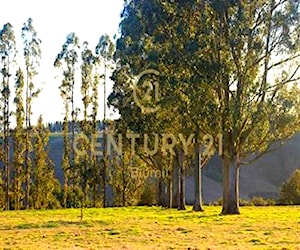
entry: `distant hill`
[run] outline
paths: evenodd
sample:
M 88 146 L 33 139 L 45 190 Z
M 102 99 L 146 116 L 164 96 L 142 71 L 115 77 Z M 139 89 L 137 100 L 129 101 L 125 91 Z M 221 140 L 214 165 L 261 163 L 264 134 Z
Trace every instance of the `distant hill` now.
M 254 196 L 261 196 L 267 198 L 278 198 L 279 186 L 298 168 L 300 168 L 300 133 L 276 151 L 265 155 L 251 165 L 241 167 L 240 176 L 240 197 L 244 199 L 250 199 Z M 214 157 L 203 170 L 203 197 L 205 203 L 210 203 L 216 200 L 222 196 L 222 169 L 220 159 Z M 59 134 L 52 134 L 49 141 L 50 145 L 50 156 L 56 167 L 56 174 L 61 183 L 63 180 L 63 176 L 61 167 L 61 163 L 63 148 L 63 137 Z M 189 204 L 193 203 L 194 183 L 192 175 L 187 177 L 186 195 L 187 203 Z
M 261 196 L 265 198 L 277 198 L 279 193 L 279 189 L 282 183 L 298 168 L 300 169 L 300 133 L 280 148 L 272 153 L 266 154 L 254 163 L 253 164 L 241 167 L 240 176 L 240 197 L 244 199 L 250 199 L 254 196 Z M 215 201 L 222 196 L 222 185 L 220 176 L 222 176 L 222 169 L 220 165 L 220 160 L 215 158 L 211 160 L 204 170 L 203 183 L 203 194 L 204 202 L 209 203 Z M 193 178 L 189 176 L 187 183 L 187 200 L 189 204 L 193 202 L 194 185 Z

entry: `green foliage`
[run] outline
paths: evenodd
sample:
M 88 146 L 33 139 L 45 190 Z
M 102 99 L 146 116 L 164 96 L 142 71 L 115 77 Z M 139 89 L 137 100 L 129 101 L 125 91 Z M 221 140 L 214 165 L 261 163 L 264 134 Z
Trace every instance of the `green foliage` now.
M 121 35 L 117 42 L 117 47 L 115 56 L 118 64 L 113 76 L 115 83 L 114 90 L 110 98 L 111 104 L 120 111 L 121 117 L 131 130 L 164 132 L 174 131 L 186 134 L 199 130 L 200 134 L 223 135 L 224 141 L 223 146 L 224 184 L 224 213 L 238 213 L 238 201 L 237 192 L 229 186 L 229 165 L 233 163 L 236 167 L 254 161 L 262 155 L 277 147 L 276 142 L 284 142 L 300 130 L 299 123 L 299 44 L 299 1 L 251 1 L 232 1 L 224 4 L 219 1 L 181 1 L 169 2 L 158 0 L 126 1 L 120 25 Z M 134 102 L 131 89 L 134 77 L 144 70 L 150 68 L 159 70 L 160 74 L 158 78 L 161 93 L 164 98 L 159 102 L 161 109 L 154 114 L 144 114 Z
M 34 29 L 33 22 L 32 18 L 29 18 L 26 23 L 24 23 L 22 28 L 23 50 L 23 54 L 25 62 L 26 70 L 26 78 L 25 85 L 26 83 L 25 98 L 25 127 L 26 129 L 25 146 L 24 166 L 25 170 L 25 207 L 28 208 L 30 204 L 30 193 L 32 173 L 32 161 L 30 152 L 33 148 L 32 141 L 32 132 L 31 130 L 32 126 L 31 122 L 32 108 L 32 103 L 33 99 L 37 98 L 41 90 L 34 82 L 35 78 L 38 74 L 38 70 L 39 64 L 41 57 L 41 41 L 37 34 L 36 30 Z
M 16 76 L 16 80 L 15 89 L 16 93 L 15 97 L 14 102 L 16 106 L 16 126 L 13 139 L 14 141 L 14 154 L 13 159 L 14 157 L 13 164 L 14 167 L 13 172 L 13 178 L 14 180 L 13 185 L 14 193 L 13 191 L 14 197 L 14 207 L 17 211 L 24 205 L 21 203 L 21 199 L 24 195 L 24 191 L 22 185 L 25 179 L 25 172 L 23 167 L 24 165 L 24 155 L 26 148 L 26 143 L 25 145 L 26 137 L 26 133 L 24 130 L 24 106 L 23 99 L 24 81 L 24 77 L 23 73 L 21 69 L 18 69 Z
M 0 106 L 2 111 L 1 114 L 1 126 L 3 129 L 3 139 L 4 141 L 2 149 L 1 159 L 3 163 L 3 176 L 4 180 L 5 200 L 5 209 L 8 210 L 10 209 L 10 198 L 9 191 L 10 193 L 11 180 L 10 159 L 10 147 L 9 143 L 10 131 L 10 97 L 11 93 L 10 86 L 10 77 L 12 73 L 12 66 L 14 62 L 16 55 L 16 43 L 14 31 L 12 25 L 8 23 L 4 25 L 2 30 L 0 30 L 0 56 L 1 58 L 0 63 L 0 67 L 2 76 L 1 89 L 0 87 L 1 95 L 1 102 Z
M 61 70 L 62 76 L 62 82 L 59 88 L 60 89 L 60 93 L 64 103 L 65 110 L 63 127 L 64 147 L 62 162 L 62 166 L 64 175 L 64 191 L 63 206 L 67 208 L 68 187 L 72 177 L 70 174 L 73 167 L 73 173 L 76 177 L 76 173 L 74 170 L 75 163 L 74 156 L 73 144 L 75 136 L 75 128 L 76 112 L 74 104 L 74 98 L 75 76 L 76 67 L 78 63 L 79 45 L 79 39 L 75 33 L 70 33 L 66 38 L 66 42 L 63 44 L 61 52 L 57 56 L 54 63 L 55 67 Z M 69 125 L 70 115 L 71 117 L 71 131 L 69 131 Z M 71 141 L 69 137 L 69 132 L 73 133 L 71 134 Z
M 300 205 L 300 171 L 298 168 L 290 177 L 287 181 L 283 183 L 280 189 L 280 196 L 279 203 L 283 204 L 292 205 Z
M 82 61 L 81 66 L 81 90 L 83 106 L 83 119 L 80 127 L 81 131 L 87 138 L 91 138 L 95 134 L 92 134 L 94 125 L 89 122 L 89 117 L 93 116 L 97 112 L 94 108 L 91 115 L 88 114 L 88 112 L 93 100 L 93 83 L 94 85 L 93 77 L 96 58 L 92 52 L 88 47 L 88 43 L 84 42 L 81 57 Z M 86 153 L 81 156 L 77 156 L 76 163 L 78 167 L 78 173 L 80 177 L 80 183 L 82 190 L 84 194 L 82 204 L 84 206 L 86 206 L 89 199 L 88 195 L 89 193 L 89 184 L 96 186 L 96 182 L 89 178 L 92 172 L 92 176 L 97 176 L 97 171 L 91 172 L 97 168 L 93 167 L 96 163 L 96 159 L 90 151 L 90 147 L 89 142 L 86 141 L 81 143 L 82 151 Z M 96 194 L 97 190 L 93 190 L 94 193 L 93 198 L 95 199 Z
M 35 129 L 34 146 L 33 169 L 33 186 L 31 191 L 33 204 L 34 209 L 44 209 L 52 207 L 57 207 L 58 202 L 54 194 L 55 189 L 57 185 L 57 181 L 54 174 L 54 165 L 48 155 L 49 149 L 48 150 L 49 131 L 44 128 L 43 121 L 42 117 L 40 115 L 37 126 Z
M 141 172 L 136 170 L 141 170 L 143 167 L 143 162 L 137 157 L 132 156 L 129 151 L 129 148 L 124 148 L 121 156 L 116 155 L 110 156 L 109 160 L 108 177 L 108 184 L 112 187 L 113 195 L 113 206 L 122 206 L 135 205 L 137 204 L 142 191 L 145 184 L 145 180 L 144 176 L 141 176 Z
M 67 203 L 66 203 L 68 208 L 80 208 L 84 206 L 86 205 L 84 203 L 83 205 L 84 198 L 84 194 L 80 186 L 76 185 L 70 185 L 68 188 L 67 199 Z
M 266 199 L 260 196 L 255 196 L 250 199 L 252 200 L 239 199 L 239 205 L 242 206 L 272 206 L 276 205 L 276 201 L 273 199 Z M 218 200 L 213 203 L 213 205 L 215 205 L 219 206 L 223 204 L 222 198 L 221 196 Z
M 254 196 L 253 198 L 252 196 L 251 203 L 252 204 L 255 206 L 264 206 L 268 205 L 268 202 L 262 197 L 258 196 Z

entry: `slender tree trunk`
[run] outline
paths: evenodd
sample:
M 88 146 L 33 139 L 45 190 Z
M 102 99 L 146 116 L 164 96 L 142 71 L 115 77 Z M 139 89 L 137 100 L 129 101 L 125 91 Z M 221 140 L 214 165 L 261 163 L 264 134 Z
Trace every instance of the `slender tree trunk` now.
M 69 107 L 67 101 L 65 101 L 65 116 L 63 126 L 63 132 L 64 148 L 62 164 L 63 171 L 64 177 L 64 185 L 63 200 L 63 204 L 64 208 L 67 208 L 68 206 L 68 199 L 70 175 L 70 152 L 69 132 L 69 123 L 68 119 Z
M 107 78 L 106 69 L 106 60 L 104 57 L 104 104 L 104 116 L 103 121 L 104 129 L 104 133 L 103 140 L 104 138 L 103 148 L 104 146 L 103 155 L 104 160 L 103 163 L 103 185 L 103 206 L 105 209 L 106 205 L 106 181 L 107 175 L 106 177 L 107 167 L 107 140 L 106 121 L 106 76 Z
M 239 207 L 239 166 L 236 159 L 232 162 L 231 163 L 227 157 L 226 156 L 223 160 L 224 167 L 223 168 L 223 203 L 222 214 L 240 214 Z
M 106 151 L 107 145 L 106 130 L 106 126 L 104 121 L 103 143 L 103 168 L 102 175 L 103 193 L 103 208 L 107 207 L 106 206 L 107 201 L 106 198 L 106 181 L 107 163 L 107 149 Z
M 172 200 L 171 193 L 172 193 L 171 188 L 171 181 L 168 179 L 166 179 L 162 178 L 162 188 L 161 192 L 162 200 L 162 206 L 168 208 L 170 208 L 172 204 Z
M 27 75 L 26 80 L 26 99 L 25 118 L 26 137 L 25 148 L 25 159 L 24 163 L 25 171 L 25 209 L 28 209 L 29 207 L 30 191 L 30 165 L 29 161 L 30 161 L 29 157 L 30 138 L 30 134 L 29 129 L 30 131 L 29 122 L 29 105 L 30 107 L 29 100 L 29 78 L 28 74 L 29 70 L 28 66 L 26 66 L 26 71 Z
M 185 165 L 185 161 L 184 154 L 182 149 L 180 149 L 179 152 L 180 177 L 180 193 L 179 208 L 177 209 L 181 210 L 185 210 L 186 209 L 185 205 L 185 199 L 186 181 L 186 176 Z
M 9 140 L 8 136 L 9 136 L 8 132 L 8 128 L 6 123 L 8 123 L 7 118 L 9 117 L 5 117 L 5 123 L 4 132 L 5 136 L 4 141 L 4 154 L 5 172 L 5 210 L 10 210 L 9 191 L 10 176 L 9 161 Z M 7 105 L 7 104 L 8 103 L 4 104 Z
M 200 146 L 198 142 L 198 137 L 196 137 L 195 150 L 194 148 L 195 152 L 194 158 L 195 156 L 194 163 L 194 178 L 195 192 L 195 196 L 194 200 L 193 209 L 195 211 L 204 211 L 202 201 L 202 179 L 201 181 L 202 176 L 201 171 L 201 161 Z
M 125 176 L 126 178 L 125 173 L 126 175 L 125 171 L 124 156 L 123 156 L 121 160 L 122 168 L 122 205 L 125 206 L 126 204 L 126 181 Z
M 168 184 L 167 189 L 167 200 L 168 198 L 167 202 L 167 206 L 168 208 L 172 208 L 172 182 L 170 177 L 168 175 L 167 184 Z
M 92 191 L 93 207 L 96 207 L 96 196 L 97 198 L 96 194 L 97 190 L 96 189 L 96 182 L 97 184 L 96 179 L 97 179 L 96 174 L 96 165 L 95 158 L 93 155 L 92 159 L 93 157 L 93 171 L 94 177 L 93 175 Z
M 164 187 L 163 178 L 161 177 L 157 179 L 156 197 L 158 207 L 159 206 L 163 206 L 163 191 Z
M 5 103 L 4 101 L 4 105 L 4 151 L 4 155 L 5 175 L 5 210 L 9 210 L 10 209 L 9 192 L 10 176 L 9 159 L 9 98 L 8 100 L 9 96 L 8 90 L 9 92 L 8 82 L 5 83 L 8 85 L 4 86 Z
M 173 159 L 173 163 L 172 180 L 172 207 L 175 208 L 179 208 L 179 204 L 180 196 L 179 198 L 180 186 L 180 174 L 179 159 L 178 150 L 175 150 L 176 154 L 174 158 Z
M 162 182 L 160 193 L 161 191 L 162 203 L 162 207 L 167 207 L 168 205 L 167 189 L 167 184 L 165 179 L 163 178 L 161 178 L 161 184 Z
M 93 170 L 93 202 L 94 207 L 96 207 L 98 203 L 98 184 L 100 181 L 99 176 L 99 172 L 97 166 L 97 156 L 95 152 L 93 154 L 92 152 Z M 93 132 L 92 136 L 96 136 L 97 131 L 96 126 L 96 122 L 93 118 Z
M 15 187 L 14 189 L 15 193 L 14 196 L 15 194 L 15 210 L 20 210 L 20 202 L 21 182 L 20 180 L 21 176 L 21 171 L 19 163 L 17 163 L 16 166 L 16 171 L 14 179 L 14 183 Z
M 71 98 L 71 120 L 72 118 L 71 127 L 71 141 L 70 146 L 71 144 L 70 153 L 71 154 L 70 156 L 71 164 L 70 162 L 71 169 L 72 169 L 74 173 L 75 171 L 76 173 L 77 169 L 75 169 L 75 156 L 73 144 L 74 144 L 75 134 L 75 115 L 74 98 L 74 85 L 75 83 L 73 78 L 72 83 Z M 73 77 L 75 73 L 73 71 L 72 73 Z M 75 184 L 74 181 L 73 179 L 73 184 Z M 74 176 L 73 177 L 74 179 Z
M 67 204 L 68 188 L 68 177 L 65 173 L 64 180 L 64 185 L 63 200 L 63 207 L 66 208 L 67 208 Z

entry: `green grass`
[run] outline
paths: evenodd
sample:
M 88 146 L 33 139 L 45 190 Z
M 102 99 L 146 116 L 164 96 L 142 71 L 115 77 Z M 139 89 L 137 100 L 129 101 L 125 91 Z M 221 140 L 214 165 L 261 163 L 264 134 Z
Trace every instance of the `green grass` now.
M 295 206 L 283 207 L 241 207 L 241 215 L 225 216 L 219 215 L 221 207 L 205 207 L 205 212 L 192 212 L 190 207 L 185 211 L 178 211 L 174 209 L 165 209 L 157 207 L 139 207 L 92 209 L 85 209 L 83 221 L 80 221 L 80 209 L 34 211 L 18 211 L 0 212 L 0 249 L 137 249 L 300 249 L 300 207 Z

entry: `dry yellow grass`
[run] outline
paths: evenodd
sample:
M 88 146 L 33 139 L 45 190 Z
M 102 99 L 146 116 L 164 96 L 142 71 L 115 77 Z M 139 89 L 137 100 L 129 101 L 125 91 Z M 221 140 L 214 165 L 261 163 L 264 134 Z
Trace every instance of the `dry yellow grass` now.
M 76 209 L 36 211 L 20 211 L 0 212 L 0 248 L 5 249 L 128 249 L 296 249 L 300 249 L 300 206 L 290 206 L 288 207 L 241 207 L 241 215 L 227 216 L 219 215 L 221 207 L 205 207 L 205 212 L 192 212 L 190 207 L 185 211 L 178 211 L 174 209 L 166 209 L 155 207 L 138 207 L 95 209 L 85 209 L 83 221 L 80 221 L 80 210 Z

